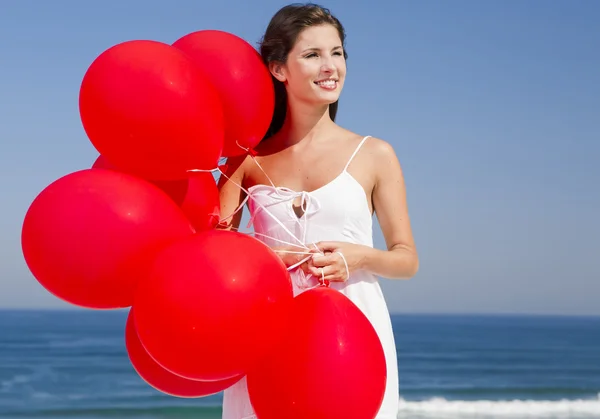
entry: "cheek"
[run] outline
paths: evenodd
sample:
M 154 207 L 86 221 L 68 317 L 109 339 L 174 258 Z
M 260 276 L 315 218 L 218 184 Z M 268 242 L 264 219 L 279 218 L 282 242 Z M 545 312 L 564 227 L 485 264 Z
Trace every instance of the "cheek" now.
M 319 69 L 318 65 L 315 62 L 307 61 L 303 63 L 300 63 L 297 67 L 297 74 L 302 78 L 309 78 L 314 76 Z
M 305 89 L 308 82 L 315 78 L 315 69 L 309 64 L 299 64 L 289 69 L 288 78 L 288 85 L 293 89 L 297 88 L 300 89 Z
M 343 59 L 339 61 L 341 62 L 336 63 L 337 70 L 340 75 L 345 75 L 346 73 L 346 63 Z

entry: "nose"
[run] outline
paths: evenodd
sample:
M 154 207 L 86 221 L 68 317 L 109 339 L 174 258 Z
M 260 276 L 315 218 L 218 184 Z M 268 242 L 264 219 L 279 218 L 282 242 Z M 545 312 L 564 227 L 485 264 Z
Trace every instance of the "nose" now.
M 336 67 L 332 56 L 328 55 L 324 55 L 322 59 L 321 70 L 322 72 L 327 73 L 333 73 L 336 69 Z

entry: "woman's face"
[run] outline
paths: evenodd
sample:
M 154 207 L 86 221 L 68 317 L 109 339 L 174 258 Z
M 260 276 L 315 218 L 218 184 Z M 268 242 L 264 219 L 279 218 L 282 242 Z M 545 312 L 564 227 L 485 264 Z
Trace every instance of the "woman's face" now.
M 302 102 L 315 105 L 327 105 L 337 101 L 341 93 L 346 73 L 346 63 L 343 49 L 339 34 L 336 28 L 329 24 L 305 28 L 299 35 L 295 45 L 289 53 L 287 62 L 273 75 L 285 84 L 289 100 Z

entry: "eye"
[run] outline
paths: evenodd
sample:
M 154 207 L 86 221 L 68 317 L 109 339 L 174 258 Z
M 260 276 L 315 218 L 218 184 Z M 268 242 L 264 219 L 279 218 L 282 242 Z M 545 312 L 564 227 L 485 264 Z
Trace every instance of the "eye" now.
M 334 55 L 339 56 L 343 55 L 341 51 L 337 51 L 332 54 Z
M 306 54 L 305 58 L 310 58 L 317 57 L 317 54 L 315 53 L 311 53 L 307 55 Z

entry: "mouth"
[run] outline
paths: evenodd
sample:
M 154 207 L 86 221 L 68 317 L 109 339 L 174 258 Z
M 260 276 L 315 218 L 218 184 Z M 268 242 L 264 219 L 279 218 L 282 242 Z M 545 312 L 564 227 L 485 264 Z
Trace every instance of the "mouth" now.
M 329 79 L 325 80 L 315 81 L 314 83 L 318 86 L 326 90 L 334 90 L 337 88 L 338 84 L 338 80 L 336 79 Z

